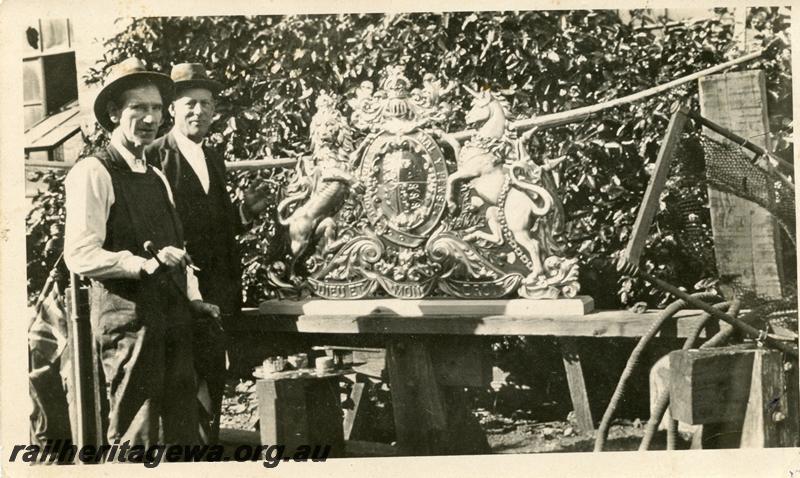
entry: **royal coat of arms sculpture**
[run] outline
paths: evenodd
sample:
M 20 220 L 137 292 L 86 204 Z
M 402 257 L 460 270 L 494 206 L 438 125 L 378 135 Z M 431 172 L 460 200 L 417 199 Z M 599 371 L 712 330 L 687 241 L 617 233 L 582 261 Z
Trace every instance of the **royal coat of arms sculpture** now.
M 349 103 L 353 111 L 349 121 L 336 108 L 335 99 L 323 92 L 316 100 L 317 111 L 310 122 L 312 155 L 298 164 L 297 172 L 278 208 L 278 221 L 287 229 L 291 247 L 285 263 L 277 264 L 287 277 L 272 280 L 282 295 L 301 294 L 304 289 L 326 299 L 355 299 L 386 294 L 405 299 L 444 296 L 463 298 L 496 298 L 518 296 L 531 299 L 575 297 L 579 289 L 577 259 L 565 259 L 562 244 L 564 213 L 551 170 L 553 162 L 532 160 L 525 146 L 533 130 L 517 137 L 505 129 L 509 111 L 507 100 L 495 92 L 466 89 L 474 98 L 465 120 L 478 130 L 464 145 L 440 128 L 453 109 L 443 98 L 454 87 L 452 83 L 444 87 L 429 74 L 424 75 L 422 88 L 412 88 L 401 67 L 392 67 L 376 92 L 371 82 L 363 82 Z

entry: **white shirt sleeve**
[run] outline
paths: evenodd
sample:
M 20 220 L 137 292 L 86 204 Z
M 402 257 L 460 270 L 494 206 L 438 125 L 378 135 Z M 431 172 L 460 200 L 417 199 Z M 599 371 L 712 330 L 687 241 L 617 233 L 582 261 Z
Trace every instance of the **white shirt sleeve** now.
M 103 249 L 106 236 L 106 227 L 111 207 L 115 200 L 111 178 L 107 170 L 96 158 L 88 157 L 76 163 L 67 176 L 65 182 L 66 199 L 65 204 L 66 215 L 64 255 L 66 264 L 72 272 L 94 279 L 112 279 L 116 278 L 139 279 L 142 266 L 148 259 L 134 255 L 129 251 L 114 252 Z M 187 295 L 190 300 L 202 300 L 197 279 L 192 270 L 187 267 Z M 159 171 L 155 170 L 166 186 L 170 201 L 174 204 L 172 193 L 165 176 Z
M 199 283 L 192 269 L 187 267 L 186 269 L 187 289 L 186 291 L 188 299 L 191 301 L 198 300 L 202 300 L 202 295 L 199 289 Z
M 67 176 L 65 182 L 65 190 L 66 194 L 65 207 L 66 214 L 64 256 L 67 265 L 72 272 L 94 279 L 138 278 L 145 258 L 133 255 L 130 251 L 111 252 L 102 248 L 106 238 L 106 226 L 110 209 L 115 200 L 110 174 L 96 158 L 88 157 L 76 163 Z

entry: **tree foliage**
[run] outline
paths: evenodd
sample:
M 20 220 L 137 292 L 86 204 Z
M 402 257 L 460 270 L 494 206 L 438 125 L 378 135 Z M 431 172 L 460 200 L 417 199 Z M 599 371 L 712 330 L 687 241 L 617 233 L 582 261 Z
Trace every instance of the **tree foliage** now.
M 517 118 L 541 115 L 601 102 L 648 88 L 739 56 L 729 12 L 719 8 L 710 19 L 669 29 L 637 30 L 620 20 L 616 11 L 553 11 L 275 16 L 167 17 L 134 19 L 107 43 L 106 52 L 84 81 L 100 82 L 112 64 L 131 55 L 139 57 L 152 69 L 166 72 L 177 62 L 203 62 L 214 78 L 225 84 L 209 143 L 229 160 L 301 155 L 309 151 L 308 130 L 315 97 L 323 90 L 339 95 L 341 111 L 349 113 L 345 100 L 364 79 L 378 83 L 385 66 L 400 64 L 413 83 L 419 84 L 424 72 L 472 86 L 486 86 L 505 93 Z M 697 105 L 697 83 L 690 83 L 647 100 L 613 109 L 580 123 L 538 132 L 532 153 L 568 157 L 560 176 L 567 217 L 570 252 L 582 258 L 582 287 L 604 308 L 644 299 L 654 304 L 666 299 L 640 282 L 618 276 L 612 264 L 626 244 L 674 103 Z M 644 261 L 649 270 L 685 287 L 716 273 L 712 256 L 707 253 L 711 241 L 705 186 L 695 164 L 676 163 L 649 239 Z M 777 8 L 751 10 L 751 20 L 769 47 L 765 56 L 744 66 L 766 70 L 770 119 L 776 153 L 791 161 L 791 77 L 787 17 Z M 253 305 L 270 293 L 265 284 L 268 265 L 283 252 L 284 242 L 271 210 L 242 238 L 245 296 Z M 48 259 L 41 251 L 41 227 L 61 227 L 56 198 L 60 192 L 55 181 L 53 190 L 37 197 L 32 219 L 44 209 L 51 214 L 46 226 L 29 221 L 29 275 L 33 289 L 41 279 L 35 267 Z M 230 173 L 229 186 L 239 196 L 251 181 L 266 181 L 277 198 L 291 171 L 272 169 Z M 682 233 L 687 209 L 699 210 L 704 232 L 700 240 L 685 241 Z M 448 130 L 461 130 L 469 98 L 459 92 L 448 98 L 455 106 Z M 100 145 L 103 134 L 90 140 Z

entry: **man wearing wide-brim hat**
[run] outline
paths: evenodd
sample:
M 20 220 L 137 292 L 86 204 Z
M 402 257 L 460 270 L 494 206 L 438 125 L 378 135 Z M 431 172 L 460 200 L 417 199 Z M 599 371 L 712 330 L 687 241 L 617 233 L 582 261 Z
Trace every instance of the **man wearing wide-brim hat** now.
M 223 327 L 231 325 L 241 313 L 241 279 L 240 260 L 236 235 L 244 231 L 253 218 L 267 208 L 267 196 L 258 188 L 250 188 L 240 204 L 233 203 L 226 187 L 226 170 L 223 158 L 203 143 L 214 119 L 216 98 L 223 88 L 221 84 L 209 78 L 203 65 L 198 63 L 180 63 L 173 66 L 170 74 L 175 86 L 175 98 L 168 108 L 175 122 L 170 132 L 146 147 L 146 155 L 149 163 L 161 168 L 174 191 L 176 208 L 183 224 L 187 250 L 198 268 L 197 274 L 200 290 L 205 298 L 221 307 Z M 196 367 L 201 380 L 198 401 L 202 437 L 206 443 L 216 443 L 218 439 L 220 414 L 226 375 L 226 337 L 222 334 L 214 334 L 215 328 L 198 322 L 195 326 Z
M 164 176 L 144 161 L 144 147 L 155 139 L 162 121 L 164 101 L 173 95 L 174 86 L 169 76 L 148 71 L 138 59 L 131 58 L 114 66 L 95 101 L 94 110 L 97 121 L 111 135 L 108 147 L 78 161 L 66 178 L 65 260 L 71 271 L 91 279 L 91 322 L 110 396 L 110 410 L 107 435 L 110 443 L 150 446 L 158 443 L 188 445 L 197 443 L 197 417 L 192 407 L 197 386 L 190 335 L 192 315 L 219 315 L 218 307 L 203 302 L 183 244 L 182 226 L 173 205 L 172 192 Z

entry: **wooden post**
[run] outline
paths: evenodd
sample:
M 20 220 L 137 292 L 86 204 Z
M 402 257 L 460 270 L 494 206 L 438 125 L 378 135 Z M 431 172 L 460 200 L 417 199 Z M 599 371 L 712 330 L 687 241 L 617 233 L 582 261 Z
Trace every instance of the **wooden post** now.
M 436 380 L 436 376 L 428 348 L 422 339 L 416 339 L 410 335 L 390 338 L 387 353 L 387 366 L 389 374 L 397 442 L 402 455 L 433 455 L 438 453 L 445 447 L 446 419 L 446 406 L 443 399 L 443 394 Z
M 430 349 L 431 358 L 435 373 L 437 382 L 440 386 L 467 387 L 485 387 L 492 381 L 492 370 L 491 347 L 486 338 L 474 336 L 449 336 L 438 340 L 434 340 Z
M 793 446 L 796 439 L 797 428 L 796 424 L 798 417 L 790 410 L 783 367 L 782 354 L 776 351 L 757 350 L 753 358 L 753 363 L 749 397 L 742 427 L 740 448 L 757 448 Z
M 97 375 L 90 318 L 88 288 L 82 286 L 79 276 L 71 273 L 70 278 L 71 285 L 68 291 L 67 299 L 69 314 L 69 327 L 72 367 L 72 395 L 75 411 L 74 415 L 75 421 L 72 425 L 73 440 L 76 446 L 98 446 L 102 441 L 102 432 L 98 427 L 102 428 L 102 420 L 99 415 L 98 399 L 100 386 L 95 380 Z M 83 463 L 80 459 L 76 463 Z
M 360 419 L 363 415 L 362 399 L 367 383 L 357 381 L 353 383 L 350 397 L 353 403 L 352 409 L 345 410 L 344 415 L 344 421 L 343 425 L 344 431 L 344 440 L 350 440 L 354 430 L 358 430 L 358 425 L 362 423 L 364 419 Z
M 685 109 L 681 108 L 674 112 L 669 123 L 665 137 L 662 141 L 653 173 L 647 187 L 642 204 L 639 209 L 625 253 L 623 258 L 632 264 L 637 265 L 645 245 L 654 216 L 658 210 L 661 192 L 664 188 L 675 148 L 678 144 L 687 118 Z
M 470 343 L 476 347 L 481 343 L 488 346 L 485 341 L 446 336 L 426 337 L 405 335 L 391 337 L 387 351 L 387 367 L 389 376 L 398 448 L 402 455 L 478 454 L 490 452 L 486 438 L 469 409 L 463 388 L 467 386 L 487 386 L 491 377 L 482 373 L 481 359 L 448 361 L 440 351 L 449 350 L 459 354 L 457 344 Z M 448 364 L 467 367 L 463 374 L 442 374 L 442 367 L 448 368 Z M 471 354 L 480 355 L 473 348 Z
M 798 374 L 798 359 L 784 356 L 784 360 L 783 367 L 786 384 L 788 407 L 789 426 L 791 427 L 790 436 L 794 438 L 790 446 L 796 447 L 800 446 L 800 374 Z
M 741 285 L 760 294 L 775 297 L 781 296 L 782 286 L 782 259 L 779 229 L 771 215 L 764 209 L 748 201 L 727 193 L 709 188 L 709 202 L 717 265 L 720 275 L 739 275 Z M 744 71 L 701 78 L 699 82 L 701 115 L 769 150 L 768 139 L 768 117 L 766 107 L 766 92 L 765 77 L 763 71 Z M 707 130 L 708 135 L 723 142 L 728 140 Z
M 594 423 L 592 415 L 578 350 L 575 338 L 563 337 L 558 339 L 558 341 L 561 351 L 573 408 L 575 413 L 578 427 L 583 431 L 590 431 L 594 430 Z

